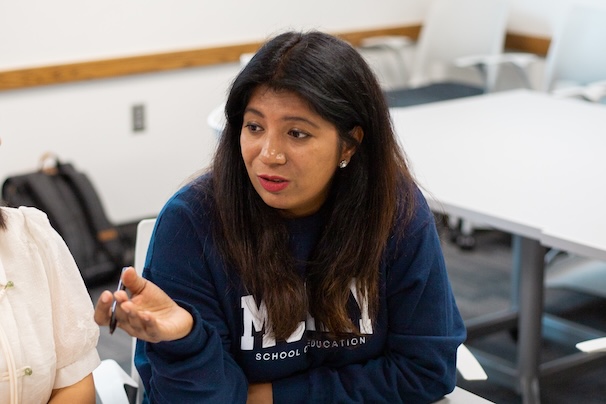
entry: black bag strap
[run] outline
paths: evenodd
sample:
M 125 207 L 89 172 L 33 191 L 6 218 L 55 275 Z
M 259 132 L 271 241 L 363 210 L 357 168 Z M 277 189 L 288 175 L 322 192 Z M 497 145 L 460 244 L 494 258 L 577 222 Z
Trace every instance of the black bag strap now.
M 86 175 L 77 171 L 70 163 L 62 163 L 57 160 L 57 165 L 58 175 L 62 175 L 71 185 L 75 193 L 80 199 L 84 207 L 90 224 L 96 233 L 96 237 L 98 241 L 117 264 L 122 267 L 124 258 L 124 250 L 123 245 L 116 227 L 112 225 L 105 214 L 104 209 L 96 191 L 89 179 Z

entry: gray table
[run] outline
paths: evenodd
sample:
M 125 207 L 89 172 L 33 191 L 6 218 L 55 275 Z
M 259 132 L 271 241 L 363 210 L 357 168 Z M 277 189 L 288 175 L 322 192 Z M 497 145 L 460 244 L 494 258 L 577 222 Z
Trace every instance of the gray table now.
M 433 210 L 486 224 L 514 235 L 514 279 L 511 309 L 466 322 L 470 339 L 517 326 L 518 334 L 517 360 L 512 364 L 487 353 L 475 352 L 486 369 L 490 379 L 512 386 L 520 392 L 525 403 L 540 403 L 539 378 L 560 372 L 593 358 L 581 353 L 546 363 L 539 361 L 542 338 L 547 335 L 568 343 L 604 335 L 596 331 L 544 315 L 543 308 L 544 282 L 544 255 L 547 247 L 569 249 L 593 258 L 606 258 L 606 189 L 603 185 L 606 172 L 606 160 L 603 155 L 606 150 L 606 107 L 576 100 L 557 99 L 544 93 L 516 90 L 391 110 L 394 127 L 412 168 Z

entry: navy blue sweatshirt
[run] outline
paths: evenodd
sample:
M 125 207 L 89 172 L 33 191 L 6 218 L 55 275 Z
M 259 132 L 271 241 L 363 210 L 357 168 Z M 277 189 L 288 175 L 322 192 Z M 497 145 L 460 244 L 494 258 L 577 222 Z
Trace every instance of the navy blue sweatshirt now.
M 159 286 L 194 316 L 194 327 L 189 335 L 177 341 L 154 343 L 138 341 L 135 363 L 145 386 L 147 398 L 154 403 L 242 403 L 246 401 L 248 383 L 272 382 L 274 403 L 424 403 L 434 401 L 453 390 L 456 377 L 456 349 L 465 339 L 465 329 L 451 290 L 433 217 L 421 193 L 417 192 L 416 212 L 403 237 L 390 237 L 380 269 L 380 304 L 376 319 L 370 321 L 366 303 L 358 301 L 354 285 L 351 292 L 352 320 L 360 327 L 361 335 L 352 335 L 336 340 L 329 339 L 312 317 L 308 317 L 287 341 L 277 341 L 265 333 L 266 309 L 263 301 L 257 301 L 246 292 L 239 279 L 227 270 L 214 242 L 210 210 L 200 202 L 200 189 L 190 185 L 182 189 L 169 200 L 158 217 L 142 275 Z M 319 236 L 323 219 L 316 215 L 288 221 L 292 254 L 303 261 L 307 257 Z

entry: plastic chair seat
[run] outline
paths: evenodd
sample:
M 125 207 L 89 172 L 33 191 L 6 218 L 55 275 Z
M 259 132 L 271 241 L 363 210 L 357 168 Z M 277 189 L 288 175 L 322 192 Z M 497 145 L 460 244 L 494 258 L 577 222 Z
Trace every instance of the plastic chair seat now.
M 387 102 L 389 107 L 404 107 L 460 98 L 484 94 L 485 90 L 481 87 L 455 82 L 441 82 L 415 88 L 391 90 L 385 92 Z

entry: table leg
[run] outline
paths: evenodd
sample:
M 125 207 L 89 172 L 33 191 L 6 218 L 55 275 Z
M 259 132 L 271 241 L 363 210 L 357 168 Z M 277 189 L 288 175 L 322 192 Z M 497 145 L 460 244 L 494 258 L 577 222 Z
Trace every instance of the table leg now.
M 544 256 L 546 251 L 539 241 L 521 237 L 519 241 L 519 307 L 518 354 L 517 363 L 519 375 L 520 391 L 524 404 L 536 404 L 540 403 L 539 373 L 542 341 L 542 322 L 544 298 Z
M 511 282 L 511 286 L 510 293 L 511 291 L 510 302 L 510 309 L 517 312 L 519 310 L 520 290 L 520 274 L 522 270 L 521 267 L 522 258 L 521 257 L 521 249 L 522 241 L 523 237 L 515 234 L 512 237 L 512 265 Z

